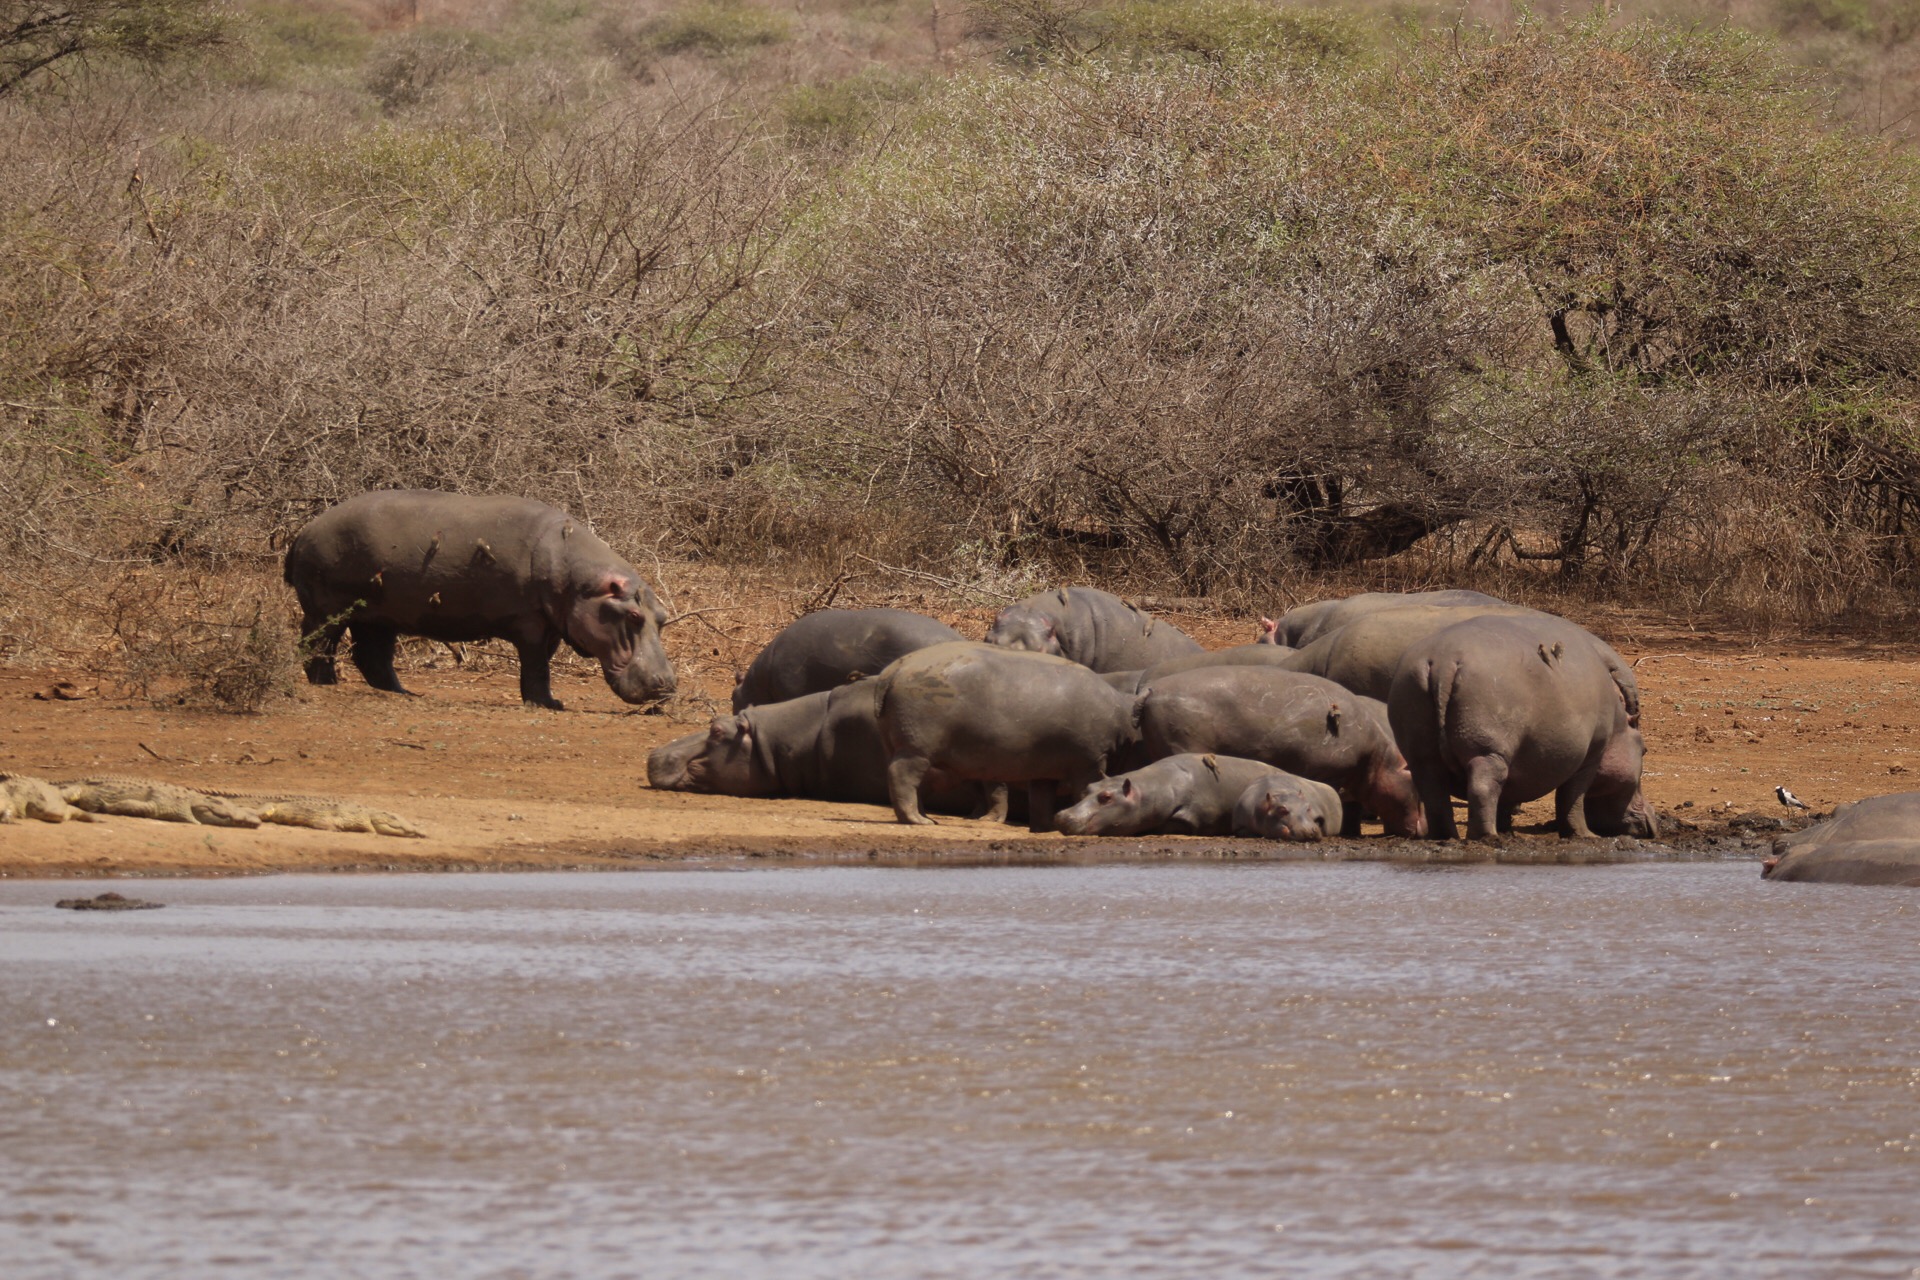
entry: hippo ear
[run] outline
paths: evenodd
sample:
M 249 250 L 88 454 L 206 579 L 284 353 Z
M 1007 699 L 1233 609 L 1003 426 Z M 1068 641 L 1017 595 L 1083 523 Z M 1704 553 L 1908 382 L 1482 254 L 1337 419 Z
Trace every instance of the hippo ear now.
M 751 720 L 744 714 L 735 716 L 733 723 L 738 736 L 742 743 L 751 743 L 753 735 Z
M 1123 779 L 1121 793 L 1126 799 L 1132 799 L 1135 794 L 1135 787 L 1130 777 Z

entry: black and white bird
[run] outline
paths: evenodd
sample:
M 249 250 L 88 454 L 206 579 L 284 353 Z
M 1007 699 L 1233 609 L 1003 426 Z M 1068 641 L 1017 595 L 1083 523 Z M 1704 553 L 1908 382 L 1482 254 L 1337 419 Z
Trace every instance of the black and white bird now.
M 1776 797 L 1783 806 L 1793 809 L 1807 810 L 1811 807 L 1799 799 L 1782 784 L 1775 788 Z

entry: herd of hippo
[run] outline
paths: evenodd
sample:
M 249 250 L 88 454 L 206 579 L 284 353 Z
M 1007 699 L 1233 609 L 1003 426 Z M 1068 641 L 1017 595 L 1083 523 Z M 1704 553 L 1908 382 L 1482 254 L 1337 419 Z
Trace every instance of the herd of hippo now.
M 1004 819 L 1020 808 L 1032 830 L 1084 834 L 1237 834 L 1300 841 L 1359 834 L 1366 815 L 1397 837 L 1456 838 L 1453 796 L 1467 800 L 1469 839 L 1510 831 L 1517 806 L 1552 793 L 1562 836 L 1657 836 L 1660 824 L 1641 789 L 1640 695 L 1631 669 L 1607 643 L 1563 618 L 1470 591 L 1372 593 L 1302 606 L 1262 625 L 1256 642 L 1210 651 L 1177 628 L 1102 590 L 1078 587 L 1042 593 L 1004 609 L 978 644 L 933 618 L 896 609 L 818 610 L 776 635 L 737 681 L 732 714 L 652 752 L 647 771 L 653 787 L 752 797 L 794 796 L 890 805 L 901 823 L 926 823 L 928 810 Z M 291 542 L 284 570 L 302 605 L 308 679 L 331 684 L 334 647 L 350 632 L 353 662 L 373 687 L 404 693 L 392 666 L 397 636 L 408 633 L 453 642 L 502 637 L 518 649 L 522 700 L 553 709 L 548 664 L 561 641 L 600 662 L 610 688 L 629 703 L 662 700 L 676 688 L 661 636 L 667 615 L 637 571 L 565 511 L 527 499 L 383 490 L 354 498 L 315 517 Z M 1920 883 L 1920 793 L 1846 805 L 1830 822 L 1781 842 L 1770 876 Z

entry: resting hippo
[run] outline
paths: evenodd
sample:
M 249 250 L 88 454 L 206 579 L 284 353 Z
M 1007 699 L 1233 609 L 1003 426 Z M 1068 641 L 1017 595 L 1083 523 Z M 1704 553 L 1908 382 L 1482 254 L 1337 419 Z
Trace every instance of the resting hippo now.
M 1450 589 L 1436 591 L 1404 593 L 1368 592 L 1340 599 L 1315 602 L 1292 609 L 1277 620 L 1262 618 L 1259 642 L 1303 647 L 1336 629 L 1376 611 L 1407 606 L 1451 607 L 1505 604 L 1497 598 L 1472 590 Z
M 898 657 L 929 645 L 962 639 L 960 633 L 931 617 L 899 609 L 876 608 L 859 610 L 827 609 L 808 614 L 786 627 L 755 657 L 733 690 L 732 705 L 736 712 L 750 706 L 784 701 L 835 687 L 862 676 L 873 676 Z
M 881 681 L 871 678 L 790 700 L 751 707 L 731 716 L 715 716 L 708 730 L 681 737 L 652 751 L 647 762 L 649 782 L 653 788 L 747 797 L 801 797 L 833 801 L 888 804 L 887 759 L 878 731 L 877 712 Z M 965 813 L 982 810 L 980 786 L 958 782 L 935 770 L 927 779 L 921 795 L 926 806 L 940 812 Z
M 1280 771 L 1262 762 L 1208 754 L 1183 753 L 1159 760 L 1139 769 L 1091 784 L 1076 804 L 1060 812 L 1055 823 L 1064 834 L 1122 836 L 1149 834 L 1224 835 L 1229 833 L 1236 801 L 1252 785 Z
M 1481 839 L 1509 829 L 1515 806 L 1554 791 L 1557 822 L 1562 836 L 1657 835 L 1658 822 L 1640 787 L 1644 742 L 1611 672 L 1587 633 L 1570 622 L 1541 615 L 1528 617 L 1476 616 L 1444 629 L 1408 649 L 1394 678 L 1388 704 L 1392 729 L 1411 766 L 1433 838 L 1452 839 L 1456 833 L 1450 795 L 1465 795 L 1469 806 L 1469 838 Z
M 1773 856 L 1763 866 L 1763 877 L 1774 880 L 1863 885 L 1920 887 L 1920 792 L 1905 792 L 1872 797 L 1839 806 L 1827 820 L 1774 841 Z
M 660 639 L 666 616 L 647 583 L 590 530 L 554 506 L 512 496 L 469 496 L 430 491 L 396 490 L 365 493 L 317 515 L 295 537 L 285 557 L 284 576 L 300 599 L 308 678 L 314 684 L 335 683 L 334 653 L 344 629 L 353 633 L 352 661 L 374 688 L 405 694 L 392 665 L 398 636 L 411 633 L 453 643 L 498 637 L 513 642 L 519 655 L 521 700 L 529 706 L 561 709 L 550 690 L 550 660 L 561 641 L 599 661 L 612 692 L 633 704 L 657 700 L 675 692 L 675 677 Z
M 1117 693 L 1088 668 L 1064 659 L 960 641 L 934 646 L 903 656 L 883 672 L 878 719 L 881 739 L 889 759 L 887 774 L 891 802 L 901 823 L 925 823 L 918 792 L 929 770 L 936 768 L 979 783 L 1028 783 L 1030 827 L 1038 832 L 1050 829 L 1061 791 L 1077 797 L 1086 786 L 1105 775 L 1108 759 L 1138 736 L 1140 699 Z
M 986 643 L 1011 649 L 1062 656 L 1100 672 L 1140 670 L 1165 660 L 1199 652 L 1203 647 L 1172 624 L 1161 621 L 1108 593 L 1092 588 L 1077 587 L 1037 594 L 1002 610 L 985 637 Z
M 1252 666 L 1285 667 L 1285 659 L 1296 651 L 1284 646 L 1254 643 L 1207 651 L 1165 661 L 1141 671 L 1110 672 L 1103 675 L 1107 682 L 1120 691 L 1130 693 L 1145 689 L 1154 681 L 1166 676 L 1203 667 L 1220 666 Z
M 1231 666 L 1202 668 L 1161 678 L 1146 691 L 1140 746 L 1134 754 L 1150 760 L 1190 751 L 1258 760 L 1335 787 L 1344 803 L 1343 833 L 1357 836 L 1363 807 L 1377 813 L 1390 834 L 1415 837 L 1426 832 L 1419 797 L 1379 705 L 1318 676 L 1265 667 Z
M 1235 803 L 1232 816 L 1232 834 L 1286 841 L 1315 842 L 1341 830 L 1344 819 L 1339 794 L 1324 784 L 1283 772 L 1277 772 L 1248 786 Z

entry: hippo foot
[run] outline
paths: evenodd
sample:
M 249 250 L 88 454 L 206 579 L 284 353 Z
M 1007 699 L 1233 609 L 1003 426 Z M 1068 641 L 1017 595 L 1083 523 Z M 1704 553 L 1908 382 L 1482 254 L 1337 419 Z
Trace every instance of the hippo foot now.
M 558 711 L 564 710 L 564 704 L 556 698 L 549 697 L 544 699 L 523 698 L 523 707 L 528 709 Z

